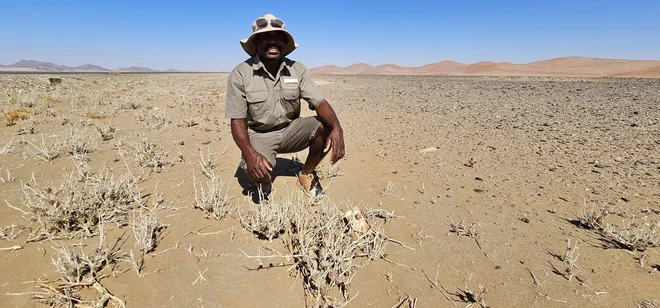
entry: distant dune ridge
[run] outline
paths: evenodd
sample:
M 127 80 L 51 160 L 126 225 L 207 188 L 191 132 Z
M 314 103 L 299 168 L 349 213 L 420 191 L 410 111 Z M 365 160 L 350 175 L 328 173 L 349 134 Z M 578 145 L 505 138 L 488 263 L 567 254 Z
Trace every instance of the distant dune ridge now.
M 507 62 L 497 62 L 485 61 L 469 64 L 452 61 L 444 61 L 416 67 L 405 67 L 394 64 L 387 64 L 375 66 L 364 63 L 358 63 L 343 68 L 336 65 L 326 65 L 310 69 L 312 74 L 357 74 L 380 75 L 464 75 L 487 76 L 556 76 L 579 77 L 643 77 L 660 78 L 660 60 L 634 60 L 579 57 L 563 57 L 523 64 L 515 64 Z M 46 62 L 31 60 L 21 60 L 13 64 L 7 65 L 0 64 L 0 71 L 51 72 L 107 72 L 111 71 L 130 72 L 182 72 L 178 70 L 172 69 L 160 71 L 145 67 L 133 66 L 125 68 L 108 69 L 97 65 L 88 64 L 72 67 Z
M 160 72 L 160 71 L 144 67 L 134 66 L 126 68 L 109 69 L 96 65 L 88 64 L 72 67 L 46 62 L 31 60 L 21 60 L 13 64 L 7 65 L 0 64 L 0 71 L 14 71 L 37 72 L 107 72 L 111 71 L 130 72 Z M 166 72 L 179 72 L 178 70 L 170 69 Z
M 386 64 L 375 67 L 364 63 L 355 64 L 343 68 L 335 65 L 322 66 L 310 69 L 312 74 L 359 74 L 382 75 L 464 75 L 487 76 L 556 76 L 579 77 L 649 77 L 660 78 L 660 60 L 633 60 L 578 57 L 563 57 L 524 64 L 514 64 L 507 62 L 495 62 L 485 61 L 472 64 L 467 64 L 451 61 L 444 61 L 416 67 L 403 67 L 393 64 Z

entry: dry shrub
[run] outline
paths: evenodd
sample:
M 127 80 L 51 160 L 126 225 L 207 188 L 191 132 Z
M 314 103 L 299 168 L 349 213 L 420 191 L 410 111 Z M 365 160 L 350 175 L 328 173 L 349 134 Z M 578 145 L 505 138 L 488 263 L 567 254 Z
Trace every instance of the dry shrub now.
M 640 251 L 642 252 L 649 248 L 660 247 L 660 221 L 649 223 L 645 220 L 641 225 L 635 223 L 634 220 L 627 224 L 623 221 L 623 226 L 619 231 L 613 226 L 608 224 L 602 231 L 609 238 L 611 243 L 617 247 L 627 249 L 631 251 Z
M 291 209 L 290 226 L 288 230 L 288 248 L 295 260 L 297 265 L 292 269 L 302 277 L 306 293 L 313 301 L 315 307 L 335 307 L 342 306 L 349 301 L 349 285 L 358 268 L 364 265 L 354 261 L 359 257 L 366 257 L 366 263 L 383 256 L 384 249 L 389 239 L 382 231 L 382 225 L 371 229 L 365 233 L 360 230 L 354 230 L 353 225 L 336 206 L 325 199 L 319 202 L 312 208 L 299 197 L 296 201 L 289 201 Z M 338 299 L 331 293 L 335 288 L 341 292 L 342 298 Z
M 570 238 L 567 243 L 567 247 L 564 255 L 562 258 L 562 262 L 564 263 L 566 275 L 565 276 L 570 282 L 574 276 L 582 270 L 577 266 L 577 261 L 579 257 L 579 253 L 576 254 L 578 248 L 577 243 L 577 239 L 575 245 L 571 246 Z
M 169 119 L 166 110 L 162 109 L 151 108 L 144 110 L 140 114 L 136 115 L 136 120 L 141 123 L 142 123 L 149 129 L 155 128 L 161 130 L 165 129 L 171 121 Z
M 206 156 L 200 149 L 200 166 L 204 175 L 211 179 L 216 178 L 215 169 L 217 162 L 217 155 L 211 152 L 210 146 L 207 150 Z
M 64 244 L 57 245 L 53 248 L 57 253 L 57 258 L 51 259 L 56 271 L 61 277 L 53 281 L 45 280 L 33 281 L 43 292 L 31 292 L 33 299 L 52 307 L 80 307 L 84 306 L 95 307 L 104 307 L 111 301 L 115 307 L 125 307 L 125 301 L 111 294 L 100 282 L 101 272 L 106 268 L 114 266 L 121 256 L 119 252 L 120 238 L 110 248 L 103 245 L 104 236 L 100 238 L 101 244 L 90 252 L 84 252 L 82 242 L 79 249 L 75 251 L 70 247 Z M 89 300 L 83 300 L 82 290 L 90 288 L 95 290 L 102 296 Z
M 18 125 L 18 129 L 16 133 L 18 135 L 32 135 L 36 134 L 37 131 L 35 126 L 36 124 L 34 120 L 32 119 L 26 119 L 28 120 L 21 121 Z
M 141 102 L 139 102 L 130 97 L 123 97 L 119 102 L 113 103 L 113 106 L 123 110 L 134 110 L 138 109 L 142 106 Z
M 68 154 L 73 155 L 86 155 L 91 153 L 98 148 L 98 139 L 92 133 L 87 130 L 81 130 L 77 128 L 71 127 L 66 130 L 65 134 L 62 138 L 61 143 L 62 147 Z
M 155 213 L 145 212 L 141 210 L 133 212 L 131 225 L 134 235 L 135 241 L 135 245 L 144 255 L 154 250 L 159 239 L 159 236 L 164 227 L 159 221 Z
M 224 184 L 215 175 L 206 181 L 206 186 L 201 183 L 198 184 L 196 179 L 193 175 L 193 181 L 195 194 L 195 198 L 193 202 L 193 207 L 201 210 L 207 218 L 213 218 L 217 220 L 222 220 L 228 215 L 232 214 L 238 207 L 230 205 L 230 198 L 228 195 L 228 189 L 225 189 Z
M 98 123 L 96 126 L 97 132 L 102 141 L 108 141 L 114 138 L 116 131 L 117 130 L 115 126 L 111 125 L 106 125 L 102 123 Z
M 483 308 L 489 307 L 484 300 L 485 295 L 488 293 L 488 289 L 480 283 L 478 286 L 478 291 L 473 291 L 469 289 L 469 284 L 473 276 L 472 272 L 466 282 L 463 290 L 459 289 L 460 293 L 456 294 L 460 300 L 468 304 L 465 308 L 471 307 L 476 304 Z
M 160 146 L 145 137 L 141 137 L 139 141 L 127 141 L 132 150 L 133 157 L 138 164 L 144 168 L 150 168 L 152 172 L 161 172 L 166 165 L 173 165 L 173 163 L 169 160 L 167 152 L 163 150 Z
M 40 139 L 33 143 L 34 142 L 27 141 L 29 147 L 25 149 L 23 155 L 25 159 L 31 157 L 39 159 L 43 161 L 51 161 L 60 156 L 61 143 L 56 141 L 46 142 L 42 134 Z
M 264 200 L 258 204 L 251 203 L 245 220 L 241 215 L 241 221 L 243 226 L 257 235 L 261 238 L 267 239 L 270 241 L 284 232 L 288 222 L 288 213 L 290 201 L 280 202 Z
M 459 223 L 452 222 L 450 225 L 451 229 L 451 232 L 453 232 L 457 234 L 457 236 L 464 236 L 468 237 L 473 238 L 480 236 L 478 230 L 477 231 L 478 223 L 474 222 L 473 221 L 470 225 L 465 224 L 465 220 L 463 220 Z
M 101 222 L 113 222 L 121 225 L 127 222 L 128 211 L 134 198 L 130 189 L 131 183 L 126 176 L 120 176 L 116 179 L 108 175 L 108 171 L 101 171 L 97 177 L 91 177 L 89 183 L 78 184 L 73 172 L 66 175 L 61 183 L 57 185 L 47 182 L 43 187 L 38 185 L 33 175 L 32 179 L 23 186 L 24 199 L 23 204 L 27 211 L 23 211 L 33 223 L 29 241 L 39 240 L 47 238 L 72 238 L 80 234 L 86 237 L 90 237 L 98 233 L 98 227 Z
M 593 205 L 591 210 L 583 210 L 581 214 L 578 218 L 579 225 L 586 229 L 592 229 L 598 232 L 612 247 L 626 249 L 632 251 L 638 251 L 642 252 L 649 248 L 660 247 L 660 219 L 650 223 L 645 220 L 640 224 L 635 223 L 634 218 L 630 223 L 623 222 L 622 226 L 619 230 L 613 225 L 605 223 L 605 219 L 609 214 L 609 210 L 604 206 L 597 211 Z
M 594 203 L 589 211 L 586 208 L 586 201 L 583 209 L 581 215 L 578 217 L 580 226 L 586 229 L 602 230 L 605 224 L 604 222 L 605 218 L 609 215 L 609 211 L 607 207 L 603 206 L 597 211 Z
M 27 119 L 29 116 L 29 114 L 25 108 L 15 108 L 5 113 L 5 122 L 6 126 L 12 126 L 16 124 L 20 121 Z

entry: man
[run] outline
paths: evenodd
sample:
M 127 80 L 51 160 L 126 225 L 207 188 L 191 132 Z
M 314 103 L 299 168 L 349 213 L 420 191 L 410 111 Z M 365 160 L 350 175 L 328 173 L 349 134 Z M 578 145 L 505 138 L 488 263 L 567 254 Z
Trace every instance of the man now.
M 251 37 L 241 40 L 241 47 L 252 57 L 237 66 L 228 77 L 225 114 L 231 121 L 231 130 L 233 139 L 243 154 L 239 166 L 258 185 L 265 196 L 271 191 L 271 174 L 276 163 L 276 154 L 297 152 L 309 147 L 309 154 L 297 179 L 306 193 L 320 194 L 320 187 L 315 169 L 331 148 L 331 165 L 344 157 L 344 145 L 343 130 L 331 105 L 326 101 L 304 65 L 285 57 L 298 47 L 292 36 L 286 29 L 283 21 L 270 13 L 253 21 Z M 309 108 L 316 111 L 317 116 L 300 118 L 300 101 L 302 97 L 308 104 Z

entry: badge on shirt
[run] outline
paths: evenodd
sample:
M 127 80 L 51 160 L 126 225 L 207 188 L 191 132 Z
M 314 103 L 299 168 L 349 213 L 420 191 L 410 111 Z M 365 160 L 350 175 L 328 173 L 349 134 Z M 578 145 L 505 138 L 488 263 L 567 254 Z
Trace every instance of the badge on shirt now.
M 297 78 L 283 78 L 283 87 L 286 88 L 296 88 L 299 86 L 299 82 Z

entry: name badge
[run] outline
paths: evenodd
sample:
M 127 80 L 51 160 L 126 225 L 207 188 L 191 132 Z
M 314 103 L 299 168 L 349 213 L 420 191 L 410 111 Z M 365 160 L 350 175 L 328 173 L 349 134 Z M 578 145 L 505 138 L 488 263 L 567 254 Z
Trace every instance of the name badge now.
M 297 78 L 284 78 L 283 81 L 283 86 L 286 88 L 294 88 L 299 86 L 299 82 Z

